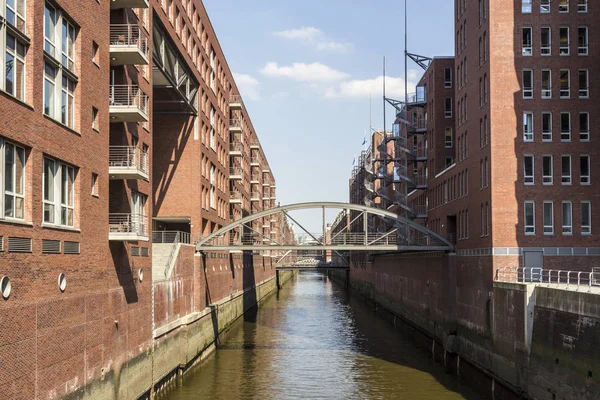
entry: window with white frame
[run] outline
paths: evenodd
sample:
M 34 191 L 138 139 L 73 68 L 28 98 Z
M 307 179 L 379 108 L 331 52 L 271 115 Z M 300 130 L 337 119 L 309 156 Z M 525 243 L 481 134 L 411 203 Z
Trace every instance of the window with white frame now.
M 22 39 L 25 33 L 26 5 L 25 0 L 0 0 L 0 77 L 0 89 L 21 101 L 25 101 L 25 82 L 26 78 L 25 63 L 25 59 L 27 51 L 28 43 Z
M 546 141 L 548 142 L 552 141 L 552 113 L 550 112 L 543 112 L 542 115 L 542 141 Z
M 534 183 L 534 156 L 532 155 L 525 155 L 524 158 L 524 183 L 527 185 L 533 185 Z
M 588 185 L 591 183 L 590 176 L 590 170 L 591 166 L 590 161 L 590 156 L 586 154 L 582 154 L 581 156 L 580 154 L 580 184 L 583 185 Z
M 551 70 L 547 69 L 543 69 L 541 72 L 542 78 L 541 97 L 544 99 L 548 99 L 552 97 L 551 76 Z
M 554 224 L 553 201 L 543 201 L 543 229 L 545 235 L 554 235 Z
M 551 46 L 552 42 L 551 33 L 551 27 L 547 26 L 542 26 L 541 29 L 541 34 L 540 51 L 542 56 L 547 56 L 551 55 Z
M 570 70 L 566 69 L 561 69 L 560 72 L 560 97 L 563 98 L 570 98 Z
M 452 68 L 445 68 L 444 73 L 444 87 L 447 88 L 452 88 Z
M 533 97 L 533 70 L 528 69 L 524 69 L 523 72 L 523 98 L 528 99 L 534 98 Z
M 591 201 L 582 201 L 580 205 L 581 219 L 581 235 L 588 235 L 592 233 L 591 226 Z
M 578 0 L 577 9 L 578 12 L 580 13 L 584 13 L 588 12 L 588 0 Z
M 561 158 L 561 183 L 564 185 L 569 185 L 572 183 L 571 162 L 571 156 L 569 155 L 562 155 Z
M 74 214 L 75 192 L 74 188 L 75 180 L 75 168 L 60 161 L 48 157 L 44 157 L 43 166 L 43 223 L 70 227 L 74 227 Z
M 590 139 L 589 117 L 589 113 L 587 112 L 580 112 L 579 115 L 579 140 L 582 141 L 589 141 Z
M 560 116 L 561 118 L 561 141 L 570 141 L 571 139 L 571 123 L 570 112 L 561 112 Z
M 215 116 L 215 110 L 213 106 L 211 104 L 210 113 L 210 148 L 215 149 L 216 141 Z
M 562 201 L 562 231 L 563 235 L 570 235 L 573 233 L 572 224 L 572 201 Z
M 552 0 L 541 0 L 540 3 L 540 12 L 543 13 L 550 13 L 551 9 L 550 5 L 551 1 Z
M 542 164 L 542 183 L 545 185 L 552 185 L 553 183 L 553 156 L 551 155 L 543 155 Z
M 534 139 L 533 128 L 533 113 L 531 112 L 524 112 L 523 115 L 523 140 L 527 142 L 533 141 Z
M 44 18 L 44 49 L 45 53 L 44 66 L 44 114 L 71 128 L 75 128 L 75 89 L 77 82 L 77 78 L 74 72 L 76 64 L 75 55 L 75 44 L 77 36 L 77 30 L 73 24 L 64 14 L 61 10 L 46 3 Z
M 24 220 L 25 216 L 25 173 L 26 153 L 24 148 L 0 137 L 0 193 L 3 193 L 0 197 L 0 219 L 9 219 Z
M 452 104 L 453 102 L 451 97 L 446 97 L 445 100 L 445 118 L 452 118 L 453 113 L 452 112 Z
M 580 69 L 578 72 L 578 79 L 579 87 L 578 92 L 579 98 L 589 98 L 589 77 L 588 70 L 586 69 Z
M 445 147 L 448 148 L 452 148 L 453 146 L 453 130 L 451 127 L 447 127 L 446 129 L 445 127 Z
M 588 55 L 588 28 L 586 27 L 579 27 L 578 30 L 578 54 L 581 55 Z
M 532 0 L 522 0 L 522 13 L 531 13 L 532 11 Z
M 535 201 L 525 201 L 524 206 L 524 226 L 526 235 L 535 235 Z
M 215 173 L 216 173 L 214 164 L 211 163 L 210 170 L 209 183 L 210 181 L 210 207 L 215 210 L 216 204 L 216 192 Z
M 558 8 L 560 13 L 568 13 L 569 11 L 569 0 L 559 0 L 559 4 Z
M 526 26 L 522 28 L 522 55 L 525 56 L 532 56 L 533 54 L 532 39 L 533 34 L 532 33 L 532 27 L 530 26 Z
M 567 26 L 561 26 L 559 30 L 559 44 L 560 42 L 559 54 L 563 56 L 568 56 L 570 53 L 570 40 L 569 27 Z

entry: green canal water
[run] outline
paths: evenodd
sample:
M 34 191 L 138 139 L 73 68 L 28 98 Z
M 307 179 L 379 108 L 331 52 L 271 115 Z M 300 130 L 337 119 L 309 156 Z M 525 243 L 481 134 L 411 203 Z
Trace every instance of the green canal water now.
M 418 399 L 481 399 L 485 398 L 460 382 L 457 377 L 445 373 L 443 367 L 433 362 L 428 351 L 416 345 L 414 340 L 398 331 L 387 321 L 379 317 L 359 299 L 349 295 L 343 288 L 319 273 L 305 272 L 289 283 L 277 294 L 268 299 L 256 313 L 246 316 L 243 322 L 236 323 L 216 352 L 206 362 L 184 377 L 180 385 L 160 398 L 172 400 L 211 399 Z

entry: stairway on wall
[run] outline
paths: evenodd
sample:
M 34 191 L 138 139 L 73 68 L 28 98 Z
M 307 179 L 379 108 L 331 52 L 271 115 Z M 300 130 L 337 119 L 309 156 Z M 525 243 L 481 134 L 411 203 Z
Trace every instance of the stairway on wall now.
M 172 273 L 172 265 L 169 265 L 169 261 L 173 264 L 177 259 L 177 258 L 181 244 L 164 243 L 156 243 L 152 245 L 152 275 L 153 281 L 158 281 L 168 279 Z M 173 246 L 177 246 L 172 261 L 170 258 Z M 164 276 L 167 271 L 169 272 L 169 276 Z

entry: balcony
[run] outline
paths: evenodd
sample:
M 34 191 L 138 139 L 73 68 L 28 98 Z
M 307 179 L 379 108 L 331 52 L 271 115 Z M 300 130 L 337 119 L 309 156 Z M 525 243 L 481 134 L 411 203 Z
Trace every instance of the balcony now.
M 428 185 L 428 179 L 426 175 L 416 175 L 418 176 L 414 176 L 412 180 L 415 187 L 415 189 L 420 190 L 427 189 Z
M 231 191 L 229 200 L 230 204 L 242 204 L 242 194 L 239 192 Z
M 139 179 L 149 180 L 148 167 L 148 159 L 147 154 L 143 152 L 140 148 L 127 146 L 110 146 L 109 153 L 109 173 L 110 179 L 130 179 L 134 180 Z
M 258 174 L 252 174 L 251 177 L 251 184 L 259 184 L 260 186 L 260 182 L 261 176 Z
M 110 24 L 110 66 L 129 65 L 149 65 L 148 52 L 148 36 L 143 28 L 137 25 L 117 24 Z
M 428 158 L 428 149 L 424 146 L 415 146 L 413 149 L 412 155 L 414 159 L 414 161 L 419 162 L 426 162 Z
M 232 156 L 237 156 L 241 157 L 243 155 L 244 147 L 243 143 L 239 142 L 234 142 L 230 143 L 229 155 Z
M 149 241 L 146 219 L 148 219 L 142 215 L 123 213 L 111 213 L 109 216 L 109 241 L 119 241 L 123 242 L 128 241 Z
M 258 140 L 255 139 L 250 142 L 250 148 L 254 150 L 258 150 L 260 149 L 260 145 L 258 141 Z
M 427 211 L 427 206 L 424 204 L 412 204 L 410 206 L 413 217 L 417 219 L 426 219 L 428 218 Z
M 110 85 L 110 101 L 109 106 L 110 122 L 145 122 L 149 121 L 147 112 L 148 108 L 148 96 L 136 85 Z
M 261 200 L 261 196 L 259 192 L 252 192 L 251 195 L 251 202 L 260 202 Z
M 229 131 L 232 133 L 242 133 L 243 129 L 242 128 L 242 121 L 239 119 L 230 119 Z
M 260 159 L 257 157 L 251 157 L 250 162 L 250 166 L 253 166 L 260 167 Z
M 149 5 L 148 0 L 111 0 L 110 3 L 110 7 L 111 9 L 134 8 L 149 8 Z
M 242 97 L 239 95 L 231 95 L 229 101 L 230 110 L 242 110 L 243 106 Z
M 365 180 L 364 185 L 367 191 L 372 192 L 374 192 L 374 186 L 373 182 L 372 182 Z
M 417 134 L 422 134 L 427 132 L 427 120 L 422 117 L 412 121 L 412 122 L 408 127 L 408 133 Z
M 426 105 L 427 101 L 426 91 L 426 87 L 424 86 L 417 86 L 417 90 L 416 93 L 410 94 L 408 96 L 407 100 L 407 104 L 408 108 L 415 107 L 422 107 Z
M 229 176 L 230 180 L 241 180 L 242 178 L 243 173 L 242 168 L 238 167 L 231 167 Z

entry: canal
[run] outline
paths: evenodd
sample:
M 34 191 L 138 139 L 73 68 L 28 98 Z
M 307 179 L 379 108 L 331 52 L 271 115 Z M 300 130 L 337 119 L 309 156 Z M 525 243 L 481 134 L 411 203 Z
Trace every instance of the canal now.
M 348 295 L 347 291 L 320 273 L 304 272 L 264 303 L 258 311 L 237 322 L 227 334 L 227 338 L 206 362 L 185 376 L 181 384 L 161 397 L 170 400 L 211 399 L 467 399 L 486 398 L 461 383 L 457 377 L 445 373 L 443 367 L 433 362 L 428 351 L 416 345 L 414 339 L 403 334 L 377 315 L 359 299 Z

